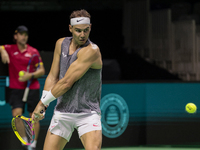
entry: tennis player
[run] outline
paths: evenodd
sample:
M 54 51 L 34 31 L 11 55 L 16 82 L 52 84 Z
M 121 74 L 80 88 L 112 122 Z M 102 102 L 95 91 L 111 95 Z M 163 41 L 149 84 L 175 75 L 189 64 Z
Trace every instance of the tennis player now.
M 27 102 L 27 108 L 30 115 L 31 116 L 33 111 L 37 104 L 39 100 L 39 91 L 40 85 L 37 79 L 39 77 L 43 75 L 44 75 L 45 71 L 44 66 L 43 68 L 42 60 L 40 60 L 40 66 L 38 70 L 35 70 L 35 66 L 38 61 L 39 60 L 33 60 L 33 65 L 31 62 L 30 71 L 31 73 L 26 72 L 29 60 L 33 54 L 36 54 L 40 56 L 38 50 L 32 47 L 28 44 L 27 45 L 28 37 L 28 29 L 27 27 L 22 25 L 23 26 L 18 26 L 14 33 L 14 40 L 17 44 L 2 45 L 0 46 L 0 50 L 1 58 L 3 63 L 8 63 L 9 71 L 9 88 L 12 90 L 10 91 L 9 104 L 11 105 L 12 111 L 12 115 L 14 116 L 18 115 L 22 115 L 24 111 L 25 104 L 22 100 L 25 88 L 26 88 L 27 83 L 26 81 L 32 78 L 32 83 L 31 81 L 30 89 Z M 35 124 L 35 133 L 36 137 L 35 140 L 31 146 L 33 150 L 36 148 L 37 139 L 39 132 L 39 130 L 40 126 L 39 123 Z M 18 73 L 21 71 L 24 71 L 24 76 L 19 77 Z M 24 144 L 24 149 L 28 149 L 27 148 Z
M 55 46 L 53 61 L 51 68 L 46 80 L 42 97 L 34 111 L 32 117 L 36 122 L 44 117 L 40 113 L 41 110 L 45 111 L 45 106 L 48 106 L 50 102 L 57 98 L 57 104 L 55 107 L 54 113 L 46 137 L 44 145 L 44 150 L 62 150 L 70 139 L 75 128 L 77 130 L 81 141 L 86 150 L 101 150 L 102 134 L 100 103 L 101 93 L 101 83 L 102 61 L 100 50 L 98 46 L 89 40 L 89 35 L 91 30 L 90 15 L 86 10 L 75 10 L 70 16 L 70 22 L 69 29 L 72 34 L 72 37 L 67 37 L 58 39 Z

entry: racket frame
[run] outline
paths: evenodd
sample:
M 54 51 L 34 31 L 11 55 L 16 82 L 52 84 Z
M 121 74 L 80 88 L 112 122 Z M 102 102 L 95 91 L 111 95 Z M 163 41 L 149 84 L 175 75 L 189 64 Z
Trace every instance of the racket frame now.
M 32 144 L 35 138 L 34 125 L 34 120 L 33 122 L 32 118 L 28 118 L 23 116 L 18 115 L 15 117 L 13 117 L 12 121 L 11 125 L 12 123 L 12 128 L 14 132 L 17 137 L 24 145 L 28 145 Z M 15 119 L 18 119 L 16 118 L 21 118 L 21 119 L 26 121 L 29 126 L 31 130 L 32 135 L 32 139 L 30 143 L 27 142 L 22 139 L 24 138 L 22 138 L 17 130 L 15 123 Z

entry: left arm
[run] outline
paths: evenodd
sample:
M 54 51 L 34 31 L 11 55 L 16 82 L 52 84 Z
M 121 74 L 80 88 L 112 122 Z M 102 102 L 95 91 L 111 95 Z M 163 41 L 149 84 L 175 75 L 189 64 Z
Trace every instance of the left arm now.
M 34 72 L 30 73 L 28 72 L 24 72 L 24 75 L 19 77 L 19 81 L 24 82 L 32 78 L 33 75 L 33 78 L 38 78 L 44 75 L 45 74 L 45 70 L 43 64 L 41 64 L 39 68 Z
M 34 72 L 32 73 L 34 77 L 34 78 L 38 78 L 44 75 L 45 74 L 45 70 L 43 64 L 41 64 L 39 68 Z
M 68 91 L 76 81 L 80 79 L 87 71 L 90 68 L 96 69 L 100 69 L 102 67 L 101 56 L 98 48 L 94 49 L 95 48 L 89 48 L 81 51 L 80 50 L 77 56 L 78 57 L 77 60 L 72 63 L 66 73 L 64 77 L 60 80 L 57 83 L 52 89 L 51 91 L 53 96 L 56 97 L 56 98 L 62 95 Z

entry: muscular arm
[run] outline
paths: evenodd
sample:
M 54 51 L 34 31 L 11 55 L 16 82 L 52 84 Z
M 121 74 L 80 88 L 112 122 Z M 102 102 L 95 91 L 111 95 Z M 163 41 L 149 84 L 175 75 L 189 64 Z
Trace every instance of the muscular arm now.
M 53 60 L 51 68 L 49 73 L 46 79 L 44 87 L 44 90 L 49 91 L 55 86 L 58 81 L 59 77 L 59 65 L 60 61 L 61 47 L 62 41 L 65 39 L 63 38 L 59 39 L 56 43 L 56 46 L 55 47 Z
M 49 91 L 55 86 L 58 81 L 59 77 L 58 79 L 59 71 L 59 66 L 60 60 L 61 48 L 62 40 L 63 42 L 64 38 L 60 38 L 62 39 L 59 39 L 56 43 L 52 65 L 49 73 L 45 81 L 44 89 L 43 89 L 45 96 L 48 92 L 46 91 Z M 37 119 L 41 120 L 42 119 L 45 117 L 40 114 L 41 110 L 45 111 L 45 107 L 41 100 L 40 100 L 35 109 L 33 113 L 32 118 L 37 122 L 38 120 Z M 40 117 L 36 119 L 35 116 L 40 116 Z
M 51 91 L 54 96 L 56 98 L 62 95 L 68 91 L 76 81 L 80 79 L 87 71 L 90 68 L 96 69 L 100 69 L 102 66 L 101 55 L 98 47 L 96 46 L 89 46 L 87 49 L 87 47 L 80 50 L 77 56 L 77 60 L 72 63 L 69 68 L 64 77 L 60 80 L 57 83 L 52 89 Z

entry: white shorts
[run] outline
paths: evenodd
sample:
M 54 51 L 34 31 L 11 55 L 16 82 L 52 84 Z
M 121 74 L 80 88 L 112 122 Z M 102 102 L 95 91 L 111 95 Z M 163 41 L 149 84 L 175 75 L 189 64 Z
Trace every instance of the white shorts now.
M 98 130 L 102 130 L 101 121 L 101 116 L 94 111 L 93 111 L 90 113 L 64 113 L 56 111 L 55 111 L 50 124 L 49 129 L 50 132 L 56 135 L 58 135 L 64 138 L 69 142 L 69 141 L 74 130 L 74 128 L 77 129 L 79 136 L 79 138 L 84 134 L 88 132 Z

